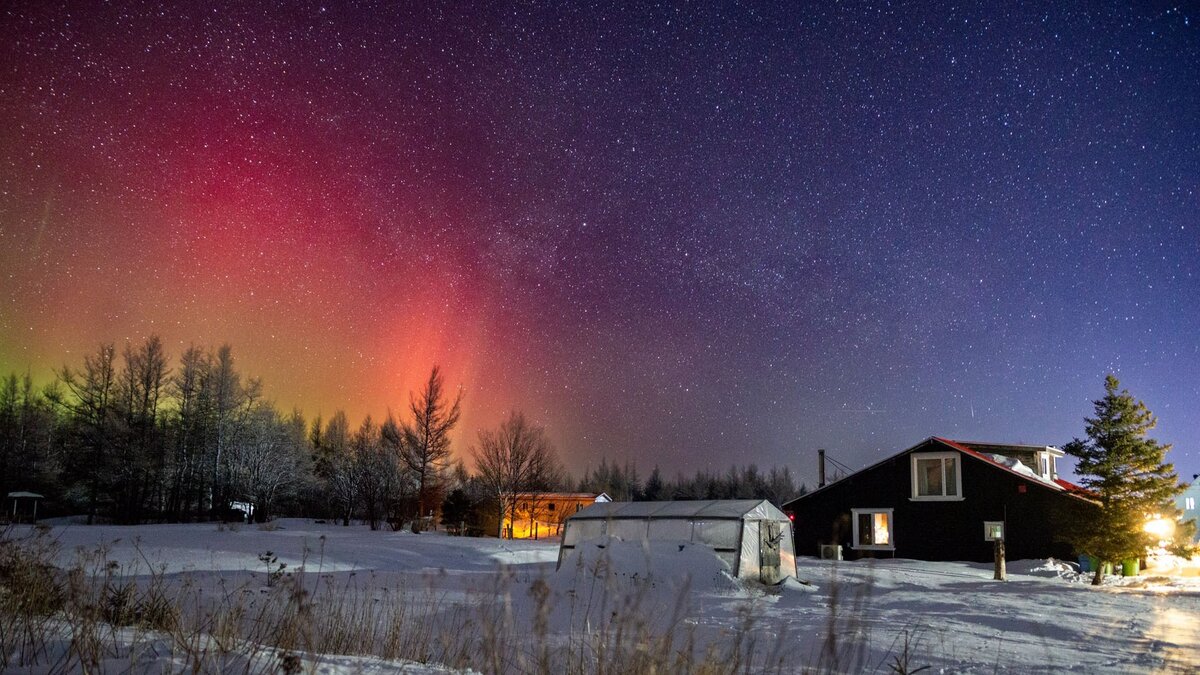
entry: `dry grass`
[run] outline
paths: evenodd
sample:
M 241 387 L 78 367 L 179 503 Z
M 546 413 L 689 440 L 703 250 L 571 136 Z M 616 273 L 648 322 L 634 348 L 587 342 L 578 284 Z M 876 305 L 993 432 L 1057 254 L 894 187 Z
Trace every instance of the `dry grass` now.
M 121 570 L 103 548 L 81 553 L 67 570 L 52 566 L 60 551 L 44 530 L 18 536 L 11 530 L 0 536 L 0 671 L 35 669 L 46 672 L 101 672 L 121 663 L 120 670 L 139 670 L 138 663 L 160 670 L 151 660 L 169 654 L 171 670 L 220 673 L 299 672 L 316 670 L 324 655 L 357 655 L 377 659 L 434 663 L 488 673 L 680 673 L 847 672 L 863 667 L 862 650 L 853 646 L 863 634 L 845 621 L 832 620 L 827 647 L 807 668 L 798 666 L 786 635 L 774 635 L 771 644 L 758 644 L 759 636 L 773 633 L 756 627 L 756 613 L 749 607 L 714 641 L 702 644 L 687 617 L 689 593 L 684 588 L 671 608 L 644 606 L 643 587 L 616 588 L 602 569 L 577 570 L 588 583 L 577 584 L 566 605 L 555 605 L 555 593 L 546 579 L 517 580 L 509 570 L 497 575 L 494 586 L 451 601 L 433 576 L 415 588 L 386 587 L 370 574 L 332 575 L 305 571 L 320 568 L 320 550 L 295 569 L 274 577 L 267 586 L 261 573 L 239 584 L 223 579 L 205 587 L 184 576 L 170 577 L 146 562 Z M 900 664 L 908 668 L 907 650 Z

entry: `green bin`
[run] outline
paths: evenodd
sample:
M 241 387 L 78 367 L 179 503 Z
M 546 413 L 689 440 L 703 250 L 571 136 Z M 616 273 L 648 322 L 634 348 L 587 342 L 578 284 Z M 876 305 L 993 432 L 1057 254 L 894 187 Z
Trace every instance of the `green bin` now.
M 1081 572 L 1094 573 L 1101 564 L 1099 560 L 1093 556 L 1087 554 L 1080 556 L 1080 562 Z M 1106 576 L 1113 574 L 1112 563 L 1106 562 L 1103 565 L 1103 574 Z
M 1140 569 L 1140 561 L 1137 559 L 1127 559 L 1122 561 L 1121 568 L 1122 576 L 1130 577 L 1131 576 L 1138 576 Z

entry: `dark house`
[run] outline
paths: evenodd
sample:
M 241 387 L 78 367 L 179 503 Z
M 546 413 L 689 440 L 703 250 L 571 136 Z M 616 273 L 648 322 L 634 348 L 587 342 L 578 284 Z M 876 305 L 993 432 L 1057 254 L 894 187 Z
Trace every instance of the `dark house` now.
M 1064 453 L 1055 447 L 968 442 L 932 437 L 900 453 L 785 504 L 783 509 L 793 516 L 796 555 L 832 555 L 839 544 L 844 558 L 895 557 L 928 560 L 990 561 L 993 556 L 993 538 L 1002 531 L 1008 559 L 1073 558 L 1075 553 L 1062 536 L 1082 512 L 1098 507 L 1077 486 L 1058 478 L 1056 462 Z

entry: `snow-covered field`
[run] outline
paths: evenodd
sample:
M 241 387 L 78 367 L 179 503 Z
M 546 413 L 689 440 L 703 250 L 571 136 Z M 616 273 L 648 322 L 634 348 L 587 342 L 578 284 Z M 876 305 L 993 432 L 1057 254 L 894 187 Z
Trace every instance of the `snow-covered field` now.
M 643 547 L 615 542 L 588 547 L 556 573 L 557 543 L 450 537 L 435 533 L 372 532 L 364 528 L 283 519 L 270 531 L 247 525 L 232 530 L 211 524 L 122 527 L 69 525 L 53 527 L 50 534 L 60 545 L 56 564 L 69 568 L 81 552 L 104 547 L 104 559 L 144 578 L 152 570 L 177 588 L 190 588 L 217 598 L 239 593 L 253 598 L 268 592 L 268 569 L 290 573 L 302 569 L 306 585 L 321 584 L 337 593 L 313 593 L 315 612 L 331 597 L 350 592 L 373 603 L 412 602 L 408 614 L 456 638 L 487 642 L 491 624 L 484 616 L 512 627 L 503 639 L 534 635 L 539 645 L 520 645 L 520 658 L 486 665 L 461 657 L 480 670 L 537 671 L 538 649 L 571 651 L 595 632 L 620 628 L 678 635 L 670 650 L 743 654 L 787 672 L 809 670 L 891 673 L 903 661 L 909 671 L 929 664 L 931 672 L 1048 672 L 1119 673 L 1196 672 L 1200 667 L 1200 576 L 1117 577 L 1094 589 L 1068 565 L 1051 561 L 1012 561 L 1007 582 L 994 582 L 990 565 L 909 561 L 837 562 L 799 558 L 799 579 L 775 589 L 747 586 L 729 579 L 713 556 L 685 545 Z M 301 666 L 321 672 L 438 672 L 402 659 L 306 654 Z M 172 667 L 170 640 L 142 634 L 128 639 L 152 642 L 149 657 L 142 648 L 138 669 L 150 672 Z M 574 664 L 584 673 L 596 665 L 589 661 Z M 267 563 L 261 558 L 268 550 L 277 562 Z

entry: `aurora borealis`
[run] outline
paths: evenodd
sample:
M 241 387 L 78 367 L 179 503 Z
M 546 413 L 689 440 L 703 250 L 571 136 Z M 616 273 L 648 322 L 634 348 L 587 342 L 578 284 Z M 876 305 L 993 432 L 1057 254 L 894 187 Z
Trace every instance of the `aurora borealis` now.
M 175 358 L 189 344 L 231 344 L 242 371 L 263 378 L 269 397 L 312 416 L 344 408 L 353 418 L 400 409 L 434 363 L 466 391 L 458 448 L 515 408 L 544 425 L 572 470 L 606 458 L 671 471 L 747 463 L 791 465 L 811 485 L 817 447 L 854 467 L 933 436 L 1060 445 L 1078 434 L 1108 371 L 1153 409 L 1182 477 L 1200 472 L 1200 39 L 1194 10 L 1155 3 L 1143 7 L 784 3 L 708 6 L 467 3 L 12 3 L 0 9 L 0 373 L 30 371 L 43 381 L 100 343 L 161 335 Z

